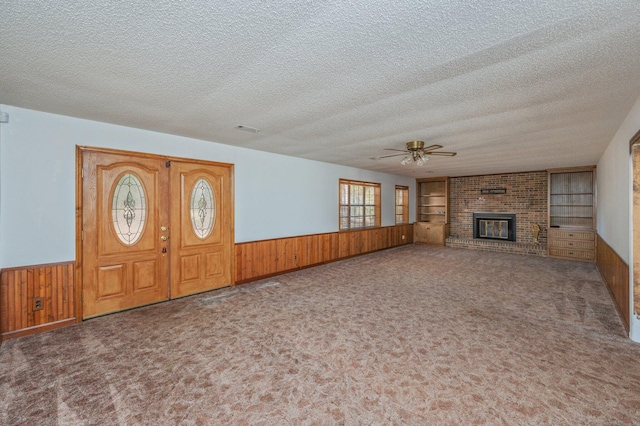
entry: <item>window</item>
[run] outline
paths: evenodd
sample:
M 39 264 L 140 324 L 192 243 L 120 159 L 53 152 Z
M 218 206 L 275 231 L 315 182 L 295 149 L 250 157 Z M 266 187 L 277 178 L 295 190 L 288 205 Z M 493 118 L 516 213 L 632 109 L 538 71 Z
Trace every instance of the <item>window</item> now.
M 395 224 L 403 224 L 409 222 L 409 188 L 406 186 L 400 186 L 396 185 L 395 190 Z
M 363 228 L 380 226 L 380 196 L 381 188 L 380 184 L 340 179 L 339 184 L 339 229 L 343 230 Z
M 117 181 L 113 194 L 112 203 L 112 221 L 117 235 L 121 242 L 128 246 L 134 246 L 143 234 L 146 222 L 147 211 L 145 191 L 142 183 L 137 176 L 132 173 L 126 173 Z
M 211 185 L 206 179 L 200 178 L 193 187 L 190 199 L 190 208 L 192 227 L 193 231 L 197 237 L 204 240 L 210 235 L 214 227 L 216 214 L 214 193 Z

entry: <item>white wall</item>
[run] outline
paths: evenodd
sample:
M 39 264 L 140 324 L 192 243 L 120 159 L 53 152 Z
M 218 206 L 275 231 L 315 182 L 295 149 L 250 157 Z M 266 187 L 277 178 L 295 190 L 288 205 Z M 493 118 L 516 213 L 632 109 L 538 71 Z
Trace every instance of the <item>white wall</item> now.
M 632 195 L 629 141 L 640 128 L 640 97 L 618 130 L 597 165 L 597 200 L 598 204 L 597 213 L 597 230 L 600 235 L 630 267 L 632 276 L 633 257 L 631 215 Z M 630 337 L 634 340 L 640 342 L 640 320 L 631 314 L 630 329 Z M 633 280 L 630 278 L 630 312 L 633 312 Z
M 597 213 L 597 230 L 600 235 L 618 254 L 621 258 L 630 264 L 630 232 L 628 224 L 630 223 L 629 206 L 631 202 L 629 196 L 630 190 L 629 141 L 640 128 L 640 98 L 634 106 L 616 133 L 597 165 L 597 200 L 598 204 Z
M 2 162 L 2 144 L 4 129 L 7 129 L 8 124 L 4 124 L 0 123 L 0 225 L 2 222 L 2 210 L 1 206 L 2 194 L 2 166 L 1 168 Z M 0 226 L 0 260 L 2 258 L 3 238 L 3 234 Z M 0 112 L 4 111 L 3 110 L 3 105 L 0 105 Z M 1 267 L 1 260 L 0 261 L 0 269 Z
M 394 225 L 395 184 L 410 186 L 410 221 L 415 219 L 415 180 L 411 178 L 369 171 L 240 148 L 204 141 L 13 107 L 0 105 L 10 116 L 10 123 L 1 125 L 0 169 L 0 268 L 67 261 L 75 259 L 75 145 L 101 147 L 231 163 L 235 164 L 235 241 L 240 242 L 317 233 L 333 232 L 338 230 L 338 178 L 345 178 L 382 183 L 382 226 Z

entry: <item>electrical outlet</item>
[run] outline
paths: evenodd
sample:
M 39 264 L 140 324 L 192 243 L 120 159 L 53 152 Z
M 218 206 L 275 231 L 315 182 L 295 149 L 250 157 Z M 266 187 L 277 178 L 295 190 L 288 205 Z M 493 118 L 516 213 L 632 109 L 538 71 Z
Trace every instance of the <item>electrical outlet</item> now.
M 297 261 L 297 254 L 294 254 L 294 260 Z
M 41 297 L 34 297 L 33 300 L 33 310 L 35 311 L 42 310 L 43 308 L 43 298 Z
M 405 238 L 405 235 L 402 235 L 402 240 L 406 239 Z

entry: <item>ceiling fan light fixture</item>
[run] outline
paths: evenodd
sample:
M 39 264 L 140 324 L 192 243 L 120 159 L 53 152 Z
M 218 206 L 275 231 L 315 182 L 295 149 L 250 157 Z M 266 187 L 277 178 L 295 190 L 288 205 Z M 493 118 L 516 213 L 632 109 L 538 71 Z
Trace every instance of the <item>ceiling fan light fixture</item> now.
M 373 158 L 370 159 L 380 159 L 399 156 L 404 156 L 400 162 L 403 165 L 407 165 L 411 163 L 416 163 L 418 167 L 425 165 L 430 159 L 431 155 L 442 156 L 455 156 L 457 152 L 435 151 L 444 147 L 438 144 L 433 144 L 426 147 L 424 141 L 411 141 L 406 143 L 406 150 L 387 149 L 393 151 L 399 151 L 403 153 L 399 154 L 395 154 Z
M 426 164 L 429 159 L 425 152 L 421 150 L 423 148 L 418 148 L 412 149 L 420 144 L 417 143 L 423 141 L 415 141 L 413 142 L 409 142 L 407 145 L 409 152 L 401 161 L 401 165 L 406 165 L 412 163 L 416 163 L 417 166 L 422 166 Z

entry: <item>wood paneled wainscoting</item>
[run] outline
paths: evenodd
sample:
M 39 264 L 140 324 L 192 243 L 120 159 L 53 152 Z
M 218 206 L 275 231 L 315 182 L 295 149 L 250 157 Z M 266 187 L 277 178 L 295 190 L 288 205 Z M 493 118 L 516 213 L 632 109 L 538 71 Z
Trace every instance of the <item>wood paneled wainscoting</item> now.
M 293 270 L 334 261 L 366 253 L 412 243 L 413 239 L 413 224 L 407 224 L 386 227 L 300 236 L 258 241 L 235 244 L 236 266 L 236 283 L 242 283 L 288 272 Z
M 622 319 L 627 332 L 629 331 L 629 308 L 630 299 L 629 290 L 629 267 L 609 245 L 597 234 L 597 241 L 596 264 L 611 294 L 619 314 Z
M 60 263 L 3 269 L 0 274 L 0 340 L 16 337 L 56 328 L 75 323 L 75 262 Z

